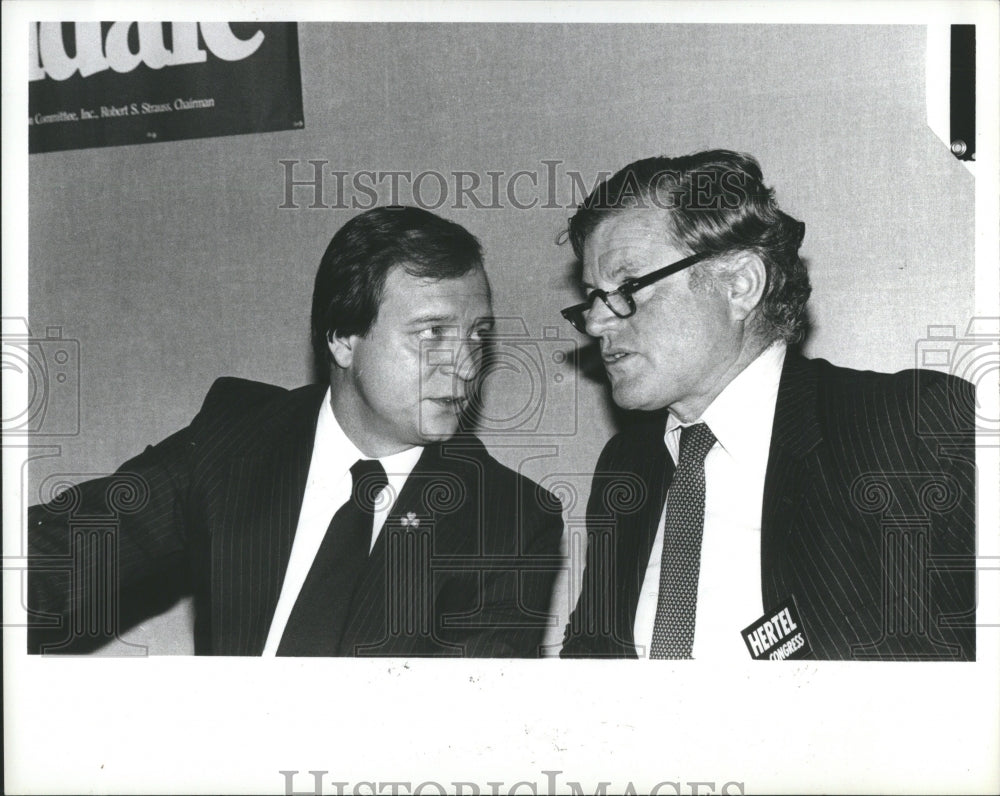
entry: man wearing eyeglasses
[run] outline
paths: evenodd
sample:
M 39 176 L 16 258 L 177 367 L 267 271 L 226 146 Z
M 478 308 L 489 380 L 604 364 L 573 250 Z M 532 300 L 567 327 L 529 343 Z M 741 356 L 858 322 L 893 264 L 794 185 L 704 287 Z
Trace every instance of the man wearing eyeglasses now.
M 920 370 L 888 375 L 850 370 L 801 355 L 795 347 L 805 332 L 809 277 L 798 253 L 806 227 L 779 209 L 753 157 L 728 151 L 711 151 L 680 158 L 650 158 L 632 163 L 593 190 L 570 221 L 569 236 L 581 266 L 586 301 L 562 311 L 577 330 L 598 340 L 615 403 L 627 410 L 643 410 L 642 420 L 613 437 L 598 460 L 588 508 L 588 552 L 580 596 L 566 631 L 562 657 L 685 658 L 713 661 L 790 658 L 955 660 L 975 658 L 974 390 L 962 380 Z

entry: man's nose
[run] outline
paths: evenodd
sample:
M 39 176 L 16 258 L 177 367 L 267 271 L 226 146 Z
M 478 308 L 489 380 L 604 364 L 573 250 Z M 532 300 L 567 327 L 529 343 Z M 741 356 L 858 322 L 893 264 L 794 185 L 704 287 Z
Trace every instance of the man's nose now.
M 481 362 L 481 343 L 466 341 L 461 342 L 455 341 L 449 348 L 446 357 L 447 364 L 445 370 L 450 371 L 456 378 L 467 382 L 473 380 L 478 374 Z
M 620 320 L 610 309 L 601 298 L 595 297 L 589 310 L 585 311 L 584 318 L 586 333 L 593 337 L 600 337 L 603 332 L 611 325 Z

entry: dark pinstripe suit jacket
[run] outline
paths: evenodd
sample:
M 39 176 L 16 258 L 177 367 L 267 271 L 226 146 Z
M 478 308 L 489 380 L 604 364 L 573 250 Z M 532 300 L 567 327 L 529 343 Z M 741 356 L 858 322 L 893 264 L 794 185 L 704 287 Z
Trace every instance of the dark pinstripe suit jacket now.
M 131 591 L 179 565 L 196 597 L 196 650 L 199 654 L 256 655 L 262 652 L 285 573 L 304 492 L 323 386 L 309 386 L 294 391 L 225 377 L 216 381 L 192 424 L 123 465 L 117 474 L 72 488 L 46 505 L 29 508 L 29 610 L 63 619 L 59 629 L 29 635 L 29 647 L 75 640 L 89 624 L 86 618 L 128 602 Z M 535 656 L 548 623 L 551 588 L 559 563 L 561 524 L 559 501 L 529 480 L 498 464 L 474 437 L 464 437 L 426 447 L 397 499 L 363 575 L 339 652 L 344 655 L 449 656 Z M 95 522 L 107 532 L 93 544 Z
M 893 375 L 844 369 L 788 351 L 781 377 L 764 488 L 760 562 L 765 613 L 793 595 L 815 659 L 975 659 L 975 551 L 974 390 L 967 382 L 928 371 L 906 371 Z M 610 441 L 599 458 L 588 509 L 588 553 L 582 593 L 566 630 L 563 657 L 636 657 L 633 628 L 641 585 L 673 466 L 662 445 L 663 416 L 623 432 Z

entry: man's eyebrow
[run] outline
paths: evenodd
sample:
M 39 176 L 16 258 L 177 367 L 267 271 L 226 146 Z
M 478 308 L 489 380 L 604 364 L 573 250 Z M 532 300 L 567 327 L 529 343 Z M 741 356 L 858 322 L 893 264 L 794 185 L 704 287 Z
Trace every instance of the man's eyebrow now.
M 608 280 L 616 285 L 621 283 L 626 278 L 634 275 L 638 268 L 630 258 L 623 258 L 615 264 L 614 268 L 607 275 Z M 584 288 L 588 290 L 593 289 L 595 286 L 584 279 L 581 283 Z
M 408 321 L 408 325 L 413 326 L 430 324 L 435 325 L 441 325 L 459 327 L 460 323 L 457 317 L 452 314 L 441 314 L 427 313 L 425 314 L 416 316 Z M 475 318 L 471 325 L 485 327 L 493 328 L 495 324 L 494 316 L 490 315 L 485 315 Z
M 448 315 L 428 313 L 416 316 L 409 320 L 409 325 L 428 324 L 453 325 L 458 326 L 458 321 L 454 315 Z

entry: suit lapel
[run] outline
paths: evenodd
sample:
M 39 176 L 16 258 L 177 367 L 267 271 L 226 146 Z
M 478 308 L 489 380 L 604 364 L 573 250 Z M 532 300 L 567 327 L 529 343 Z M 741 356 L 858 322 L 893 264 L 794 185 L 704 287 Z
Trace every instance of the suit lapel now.
M 817 386 L 816 372 L 809 362 L 795 351 L 788 350 L 783 368 L 776 405 L 763 497 L 761 535 L 761 571 L 763 607 L 766 613 L 789 594 L 789 576 L 800 564 L 790 552 L 797 548 L 789 543 L 796 516 L 799 511 L 810 464 L 810 456 L 823 440 L 816 414 Z
M 634 623 L 639 597 L 669 486 L 674 472 L 674 464 L 667 452 L 663 439 L 664 429 L 662 423 L 656 423 L 643 438 L 645 445 L 640 454 L 627 466 L 635 469 L 637 476 L 646 490 L 646 499 L 631 519 L 619 518 L 620 538 L 619 558 L 628 568 L 617 574 L 624 586 L 625 599 L 619 604 L 624 613 L 620 616 L 621 630 L 624 638 L 633 639 Z
M 588 577 L 594 580 L 586 589 L 590 590 L 598 602 L 586 609 L 594 612 L 594 620 L 603 628 L 603 621 L 596 618 L 609 610 L 613 619 L 613 635 L 606 638 L 616 654 L 635 657 L 633 628 L 639 595 L 662 510 L 668 485 L 673 473 L 673 465 L 663 443 L 665 414 L 659 414 L 642 420 L 619 436 L 616 451 L 594 476 L 588 508 L 588 549 Z M 611 560 L 603 560 L 610 543 Z
M 213 542 L 213 606 L 216 641 L 221 654 L 258 655 L 262 652 L 286 571 L 307 480 L 320 404 L 325 393 L 320 385 L 294 391 L 265 426 L 261 427 L 252 447 L 231 462 L 225 512 L 227 520 Z
M 389 514 L 373 548 L 366 571 L 355 594 L 351 617 L 341 643 L 340 652 L 344 655 L 412 654 L 421 651 L 414 647 L 415 640 L 432 640 L 435 614 L 435 596 L 440 587 L 440 579 L 432 579 L 431 556 L 475 555 L 479 552 L 477 535 L 470 530 L 481 527 L 476 516 L 480 501 L 470 498 L 482 493 L 478 479 L 482 470 L 469 461 L 460 441 L 427 446 L 407 479 Z

